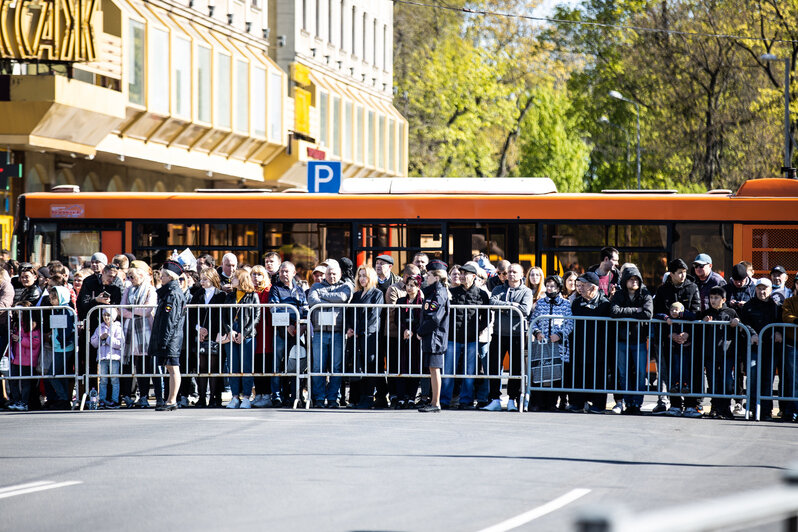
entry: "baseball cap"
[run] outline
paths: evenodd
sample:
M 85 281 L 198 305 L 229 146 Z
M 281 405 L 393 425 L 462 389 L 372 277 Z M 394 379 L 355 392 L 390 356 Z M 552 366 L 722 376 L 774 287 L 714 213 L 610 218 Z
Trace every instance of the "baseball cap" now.
M 775 273 L 782 274 L 787 274 L 786 269 L 782 266 L 778 265 L 773 267 L 771 271 L 771 275 Z
M 712 259 L 708 254 L 702 253 L 698 255 L 697 255 L 693 262 L 694 266 L 696 264 L 700 265 L 711 264 L 713 263 Z
M 757 280 L 756 286 L 759 286 L 764 285 L 770 287 L 772 287 L 772 283 L 770 279 L 765 278 L 761 278 Z
M 579 276 L 577 280 L 581 282 L 587 283 L 599 286 L 599 278 L 597 274 L 593 272 L 587 272 Z

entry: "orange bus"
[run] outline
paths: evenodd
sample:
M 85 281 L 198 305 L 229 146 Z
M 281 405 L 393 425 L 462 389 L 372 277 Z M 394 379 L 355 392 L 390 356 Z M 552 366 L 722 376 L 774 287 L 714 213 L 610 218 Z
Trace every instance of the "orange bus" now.
M 236 253 L 241 263 L 258 264 L 266 251 L 275 250 L 308 272 L 323 258 L 347 256 L 361 264 L 384 252 L 394 255 L 396 272 L 420 250 L 450 263 L 464 263 L 476 253 L 542 267 L 546 273 L 583 270 L 599 261 L 598 252 L 604 245 L 619 248 L 622 262 L 635 262 L 645 274 L 648 285 L 658 286 L 670 258 L 681 257 L 689 263 L 699 252 L 710 253 L 716 270 L 725 275 L 736 262 L 750 260 L 758 274 L 766 274 L 778 263 L 794 273 L 798 266 L 798 180 L 766 179 L 747 181 L 737 192 L 713 191 L 702 194 L 679 194 L 666 191 L 606 191 L 602 193 L 558 194 L 548 180 L 462 179 L 441 180 L 419 179 L 346 180 L 354 184 L 338 194 L 274 193 L 267 191 L 197 191 L 190 193 L 31 193 L 20 196 L 14 235 L 17 259 L 45 264 L 54 258 L 76 267 L 99 249 L 109 256 L 126 251 L 152 263 L 160 263 L 173 252 L 189 248 L 196 255 L 210 253 L 218 262 L 224 252 Z

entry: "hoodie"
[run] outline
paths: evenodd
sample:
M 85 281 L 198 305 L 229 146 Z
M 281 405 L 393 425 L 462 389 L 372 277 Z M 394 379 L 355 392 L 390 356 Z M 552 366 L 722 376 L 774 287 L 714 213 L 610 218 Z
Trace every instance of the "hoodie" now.
M 103 309 L 101 312 L 103 315 L 110 312 L 111 317 L 111 321 L 110 325 L 106 325 L 105 321 L 101 318 L 100 324 L 95 330 L 91 338 L 91 345 L 97 348 L 97 360 L 121 360 L 121 357 L 125 339 L 121 323 L 116 321 L 117 313 L 116 309 Z M 100 338 L 105 334 L 109 335 L 104 339 Z
M 620 286 L 610 300 L 612 317 L 639 320 L 646 320 L 646 323 L 639 323 L 622 322 L 617 324 L 619 340 L 631 343 L 644 343 L 648 335 L 648 322 L 653 316 L 653 299 L 642 281 L 642 277 L 637 267 L 632 266 L 625 269 L 621 278 Z M 637 278 L 641 286 L 634 294 L 630 295 L 626 285 L 630 278 Z

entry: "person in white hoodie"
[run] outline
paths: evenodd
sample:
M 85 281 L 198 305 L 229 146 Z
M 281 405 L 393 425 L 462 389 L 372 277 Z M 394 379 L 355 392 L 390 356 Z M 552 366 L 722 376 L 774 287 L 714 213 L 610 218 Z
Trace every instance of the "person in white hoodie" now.
M 121 366 L 122 353 L 125 343 L 124 333 L 121 324 L 116 320 L 117 312 L 113 307 L 101 310 L 102 320 L 91 336 L 91 345 L 97 349 L 97 355 L 99 364 L 100 382 L 99 394 L 101 401 L 106 408 L 119 408 L 119 377 Z M 112 393 L 110 402 L 105 402 L 109 377 L 106 375 L 117 375 L 111 378 Z

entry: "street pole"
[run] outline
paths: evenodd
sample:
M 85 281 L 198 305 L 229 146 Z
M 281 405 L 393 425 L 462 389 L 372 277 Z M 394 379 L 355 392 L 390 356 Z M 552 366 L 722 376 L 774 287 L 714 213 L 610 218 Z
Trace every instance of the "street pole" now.
M 641 188 L 641 157 L 640 134 L 640 114 L 639 105 L 636 101 L 634 102 L 636 109 L 636 127 L 637 131 L 636 148 L 636 167 L 637 189 L 640 190 Z
M 785 76 L 784 89 L 785 111 L 784 119 L 785 131 L 785 151 L 784 170 L 786 179 L 791 177 L 791 151 L 790 126 L 790 116 L 789 112 L 790 102 L 790 72 L 791 62 L 789 57 L 784 59 L 785 65 Z

